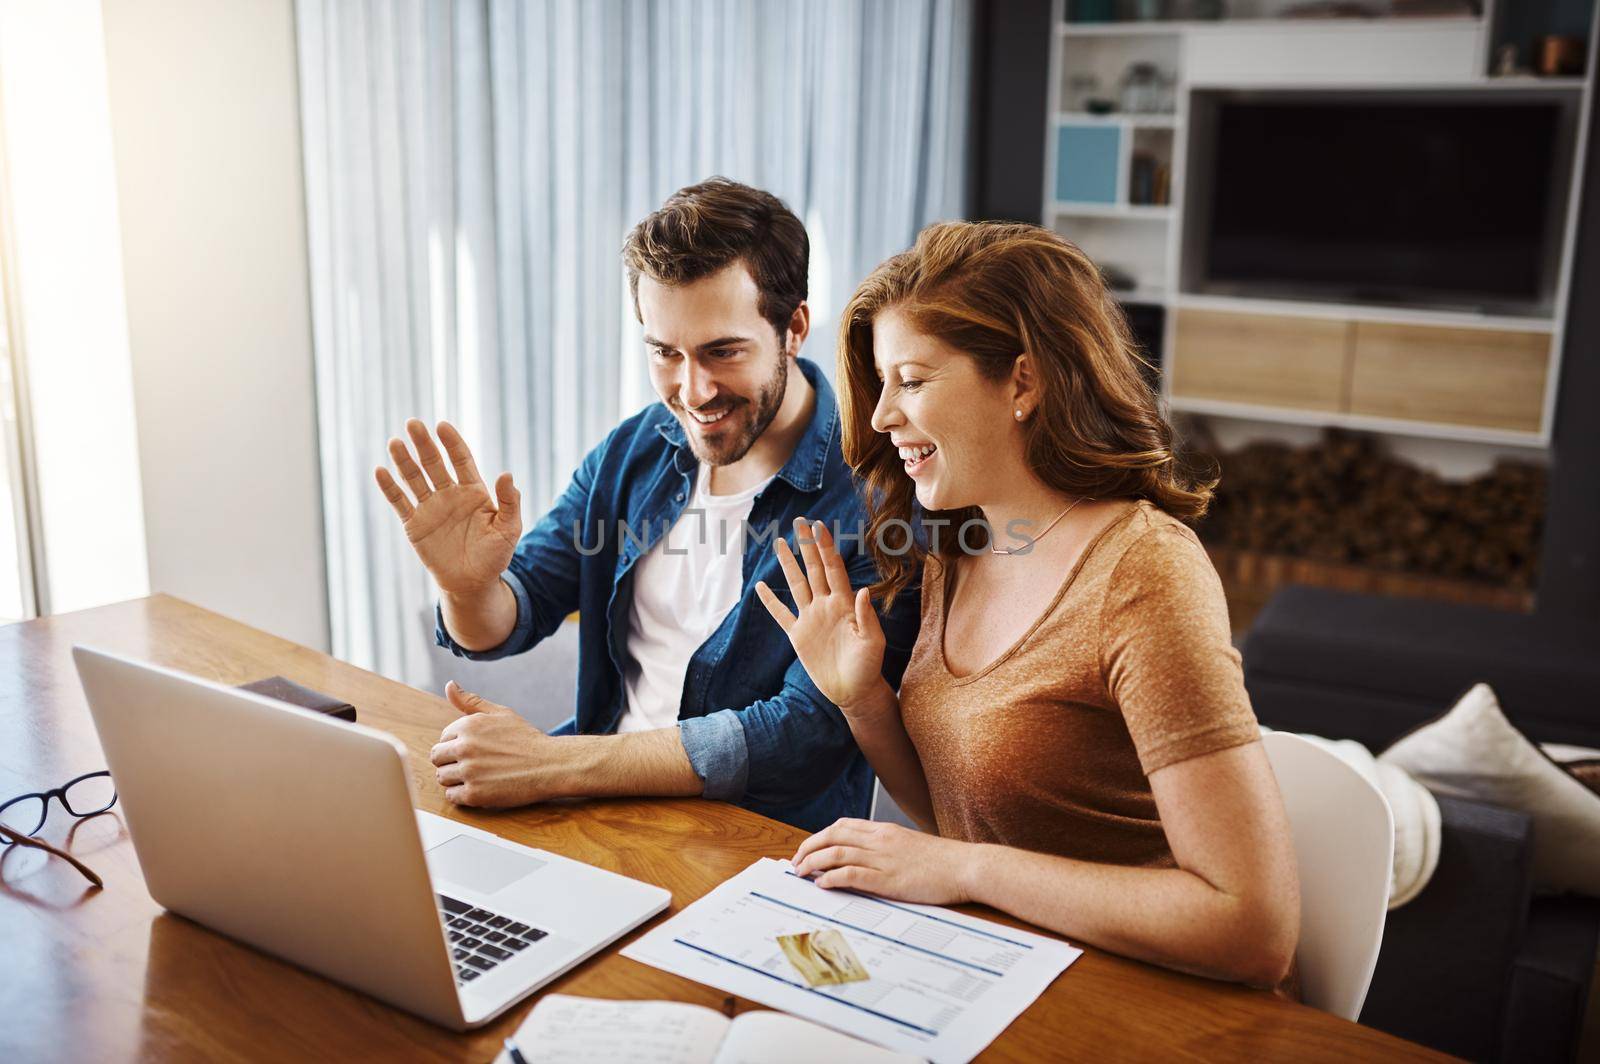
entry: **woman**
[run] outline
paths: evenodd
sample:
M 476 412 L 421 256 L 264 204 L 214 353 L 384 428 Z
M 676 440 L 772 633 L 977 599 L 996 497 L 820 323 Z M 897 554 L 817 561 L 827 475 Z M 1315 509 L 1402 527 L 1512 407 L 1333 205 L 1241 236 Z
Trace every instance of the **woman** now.
M 763 584 L 757 590 L 819 688 L 838 705 L 889 794 L 926 832 L 845 819 L 804 841 L 792 862 L 819 883 L 924 903 L 979 902 L 1107 950 L 1217 978 L 1282 989 L 1288 983 L 1298 934 L 1298 891 L 1289 828 L 1243 684 L 1220 583 L 1196 537 L 1181 521 L 1203 514 L 1212 486 L 1184 475 L 1120 312 L 1085 255 L 1052 232 L 1028 225 L 947 223 L 928 227 L 911 250 L 884 262 L 859 288 L 843 315 L 839 359 L 845 456 L 868 490 L 868 538 L 882 581 L 853 593 L 828 529 L 797 522 L 804 568 L 780 537 L 775 546 L 794 600 L 793 610 Z M 888 601 L 913 580 L 922 562 L 922 628 L 898 696 L 879 675 L 884 643 L 868 594 Z M 906 547 L 919 516 L 924 534 Z

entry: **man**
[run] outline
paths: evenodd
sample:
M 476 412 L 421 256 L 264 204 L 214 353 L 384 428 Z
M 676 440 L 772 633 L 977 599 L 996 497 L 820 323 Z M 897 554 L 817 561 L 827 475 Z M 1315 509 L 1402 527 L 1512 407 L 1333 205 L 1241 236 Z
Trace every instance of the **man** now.
M 524 537 L 517 488 L 501 473 L 490 495 L 461 436 L 446 422 L 437 426 L 446 459 L 420 420 L 406 424 L 416 456 L 397 438 L 388 449 L 409 495 L 384 467 L 375 476 L 440 590 L 437 641 L 459 656 L 489 660 L 528 650 L 577 610 L 581 629 L 575 717 L 546 736 L 510 710 L 448 685 L 445 694 L 462 715 L 445 729 L 431 757 L 448 798 L 461 804 L 502 807 L 573 796 L 649 795 L 721 798 L 809 830 L 868 812 L 873 778 L 839 711 L 821 695 L 753 592 L 758 581 L 785 588 L 772 547 L 774 534 L 814 552 L 796 518 L 819 520 L 838 531 L 853 585 L 874 583 L 876 570 L 859 539 L 864 514 L 840 448 L 840 421 L 833 391 L 815 365 L 798 357 L 811 325 L 807 294 L 808 240 L 801 222 L 772 195 L 723 178 L 682 189 L 629 233 L 623 255 L 659 401 L 625 421 L 588 455 L 554 508 Z M 882 617 L 889 645 L 884 676 L 896 687 L 918 628 L 918 601 L 910 594 Z

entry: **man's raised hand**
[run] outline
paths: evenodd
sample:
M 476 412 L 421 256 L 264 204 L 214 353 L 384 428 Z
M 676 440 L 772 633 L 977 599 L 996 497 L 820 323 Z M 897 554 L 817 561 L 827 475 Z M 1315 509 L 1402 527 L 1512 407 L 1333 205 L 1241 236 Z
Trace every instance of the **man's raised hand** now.
M 389 455 L 405 486 L 397 482 L 386 466 L 376 467 L 375 478 L 381 491 L 402 522 L 408 540 L 442 592 L 457 595 L 471 595 L 492 586 L 508 566 L 521 535 L 520 495 L 508 472 L 498 476 L 492 496 L 478 472 L 469 448 L 455 428 L 442 420 L 437 427 L 440 450 L 422 421 L 412 418 L 405 424 L 415 455 L 399 437 L 388 442 Z

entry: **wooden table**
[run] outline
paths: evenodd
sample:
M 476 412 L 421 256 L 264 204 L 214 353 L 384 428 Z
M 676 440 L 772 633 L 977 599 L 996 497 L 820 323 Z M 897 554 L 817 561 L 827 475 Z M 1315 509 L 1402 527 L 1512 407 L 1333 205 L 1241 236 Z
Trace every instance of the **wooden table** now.
M 94 891 L 67 863 L 35 850 L 11 846 L 0 859 L 0 1061 L 364 1057 L 488 1062 L 530 1007 L 527 1002 L 476 1033 L 456 1035 L 239 945 L 158 908 L 144 887 L 133 848 L 117 812 L 75 823 L 55 806 L 41 837 L 68 848 L 103 876 L 105 889 Z M 453 712 L 440 697 L 418 691 L 170 597 L 159 596 L 0 628 L 0 800 L 105 767 L 69 652 L 79 642 L 233 684 L 277 674 L 353 702 L 363 723 L 389 731 L 409 746 L 419 807 L 672 890 L 673 913 L 760 857 L 788 857 L 804 833 L 730 805 L 700 800 L 610 800 L 553 804 L 500 814 L 454 809 L 436 784 L 425 754 Z M 1258 991 L 1173 973 L 1090 949 L 984 1053 L 982 1060 L 1189 1058 L 1277 1060 L 1444 1059 L 1418 1046 Z M 756 1006 L 619 956 L 614 946 L 553 983 L 549 989 L 604 998 L 673 999 L 737 1012 Z

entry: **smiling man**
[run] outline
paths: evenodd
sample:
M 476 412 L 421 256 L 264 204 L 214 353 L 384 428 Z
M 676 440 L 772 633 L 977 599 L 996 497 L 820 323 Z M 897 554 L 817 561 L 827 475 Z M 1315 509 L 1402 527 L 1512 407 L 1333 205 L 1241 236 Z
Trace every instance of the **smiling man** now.
M 492 659 L 526 651 L 578 611 L 580 646 L 576 714 L 548 736 L 513 712 L 449 685 L 445 694 L 462 715 L 445 729 L 431 757 L 448 798 L 464 805 L 504 807 L 564 797 L 616 795 L 700 796 L 731 801 L 809 830 L 868 812 L 873 777 L 838 709 L 819 692 L 754 594 L 758 581 L 780 587 L 771 537 L 784 534 L 809 558 L 817 549 L 794 522 L 804 516 L 850 535 L 863 527 L 862 504 L 841 453 L 840 417 L 832 389 L 815 365 L 798 357 L 809 330 L 807 236 L 798 218 L 772 195 L 719 177 L 681 190 L 631 231 L 622 251 L 659 401 L 622 423 L 588 455 L 551 511 L 523 536 L 517 489 L 505 473 L 490 492 L 458 432 L 440 422 L 437 443 L 420 420 L 406 424 L 412 448 L 397 438 L 388 447 L 401 481 L 380 467 L 376 479 L 440 590 L 437 641 L 461 657 Z M 881 618 L 889 644 L 883 675 L 895 687 L 917 633 L 918 601 L 903 594 Z M 869 586 L 878 578 L 864 543 L 846 538 L 844 556 L 852 585 Z

